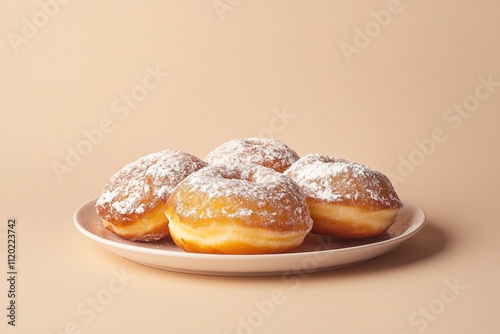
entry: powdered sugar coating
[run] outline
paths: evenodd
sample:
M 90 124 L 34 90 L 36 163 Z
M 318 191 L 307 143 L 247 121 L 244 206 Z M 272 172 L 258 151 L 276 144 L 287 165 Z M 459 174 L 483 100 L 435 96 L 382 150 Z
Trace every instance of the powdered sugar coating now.
M 402 207 L 402 203 L 398 197 L 389 179 L 381 173 L 367 166 L 336 157 L 331 157 L 321 154 L 310 154 L 301 158 L 288 169 L 284 174 L 290 177 L 299 185 L 306 196 L 314 200 L 326 203 L 343 203 L 360 207 L 379 209 L 389 209 Z
M 297 184 L 287 177 L 269 168 L 253 164 L 233 164 L 229 166 L 218 164 L 214 164 L 192 174 L 179 184 L 169 200 L 169 207 L 171 203 L 177 215 L 182 220 L 195 221 L 202 224 L 208 224 L 218 219 L 231 221 L 233 223 L 254 227 L 263 227 L 282 232 L 296 230 L 308 232 L 312 227 L 312 222 L 304 194 L 300 190 Z
M 274 139 L 260 138 L 245 138 L 243 139 L 235 139 L 222 144 L 218 147 L 209 153 L 205 159 L 210 164 L 216 163 L 218 164 L 231 165 L 235 163 L 246 164 L 251 163 L 271 168 L 279 172 L 283 172 L 299 159 L 298 154 L 282 142 Z
M 193 172 L 205 167 L 206 163 L 194 156 L 181 151 L 166 150 L 147 155 L 125 166 L 110 178 L 96 204 L 96 209 L 99 216 L 108 221 L 130 221 L 156 207 L 160 201 L 166 202 L 176 185 Z

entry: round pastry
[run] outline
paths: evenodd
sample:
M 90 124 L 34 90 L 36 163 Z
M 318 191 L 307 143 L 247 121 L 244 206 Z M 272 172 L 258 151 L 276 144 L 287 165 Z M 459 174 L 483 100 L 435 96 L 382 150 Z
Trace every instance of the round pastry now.
M 168 222 L 164 214 L 166 202 L 176 185 L 190 174 L 206 166 L 205 162 L 189 154 L 179 151 L 167 150 L 161 152 L 153 153 L 127 165 L 110 178 L 96 204 L 97 215 L 102 219 L 105 227 L 119 235 L 128 239 L 142 241 L 156 241 L 169 235 Z
M 219 164 L 230 165 L 236 163 L 246 164 L 251 163 L 267 167 L 275 170 L 281 173 L 283 172 L 299 159 L 298 154 L 282 142 L 274 139 L 260 138 L 247 138 L 243 139 L 235 139 L 222 144 L 208 154 L 205 160 L 210 164 Z
M 345 238 L 364 238 L 373 237 L 383 234 L 395 220 L 397 213 L 403 205 L 395 191 L 389 179 L 381 173 L 366 166 L 340 158 L 331 157 L 320 154 L 311 154 L 303 157 L 291 166 L 284 174 L 294 180 L 301 188 L 307 199 L 312 218 L 314 222 L 312 232 L 319 234 Z
M 236 164 L 231 166 L 221 165 L 211 165 L 190 175 L 177 186 L 167 202 L 166 214 L 169 219 L 169 227 L 171 236 L 177 245 L 188 252 L 228 254 L 251 254 L 280 253 L 291 249 L 301 244 L 312 226 L 309 210 L 304 196 L 296 183 L 284 175 L 269 168 L 253 164 Z

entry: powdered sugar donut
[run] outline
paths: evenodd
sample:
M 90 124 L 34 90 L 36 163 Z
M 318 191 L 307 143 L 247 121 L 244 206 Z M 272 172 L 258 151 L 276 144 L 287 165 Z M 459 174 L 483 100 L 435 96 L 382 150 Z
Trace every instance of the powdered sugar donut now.
M 96 212 L 107 228 L 119 235 L 132 240 L 153 241 L 166 237 L 169 233 L 167 220 L 164 214 L 166 203 L 175 186 L 190 174 L 206 166 L 206 163 L 196 157 L 182 151 L 166 150 L 164 151 L 150 154 L 127 165 L 110 178 L 96 204 Z
M 281 173 L 283 172 L 299 159 L 298 154 L 282 142 L 274 139 L 258 138 L 247 138 L 243 139 L 235 139 L 222 144 L 208 154 L 205 160 L 210 164 L 221 164 L 230 165 L 236 163 L 252 163 L 271 168 Z
M 284 175 L 269 168 L 253 164 L 220 165 L 211 165 L 192 174 L 178 184 L 167 203 L 166 215 L 169 219 L 169 227 L 172 238 L 177 245 L 188 252 L 239 254 L 277 253 L 286 251 L 300 245 L 312 226 L 309 210 L 304 196 L 296 183 Z
M 393 223 L 398 212 L 403 205 L 388 178 L 380 172 L 366 166 L 340 158 L 331 157 L 320 154 L 311 154 L 303 157 L 293 164 L 284 174 L 294 180 L 301 188 L 306 197 L 314 223 L 312 232 L 346 238 L 364 238 L 377 236 L 381 234 Z

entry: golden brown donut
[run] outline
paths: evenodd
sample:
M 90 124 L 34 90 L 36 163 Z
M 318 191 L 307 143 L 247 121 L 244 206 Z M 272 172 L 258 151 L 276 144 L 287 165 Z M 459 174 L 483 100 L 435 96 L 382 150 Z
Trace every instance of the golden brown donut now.
M 291 178 L 299 185 L 306 196 L 312 218 L 314 222 L 312 232 L 332 236 L 346 238 L 364 238 L 373 237 L 383 234 L 393 223 L 398 212 L 403 205 L 395 191 L 389 179 L 381 173 L 366 166 L 340 158 L 331 157 L 320 154 L 310 154 L 303 157 L 293 164 L 284 174 Z
M 206 166 L 205 162 L 187 153 L 180 151 L 166 150 L 164 151 L 150 154 L 127 165 L 110 178 L 96 204 L 96 211 L 106 227 L 117 234 L 128 239 L 142 241 L 155 241 L 169 235 L 168 222 L 164 214 L 166 202 L 176 185 L 190 174 Z
M 246 138 L 242 139 L 235 139 L 222 144 L 209 153 L 205 159 L 210 164 L 218 164 L 231 165 L 236 163 L 245 164 L 251 163 L 267 167 L 275 170 L 281 173 L 283 172 L 299 159 L 298 154 L 282 142 L 274 139 L 260 138 Z
M 171 236 L 177 245 L 188 252 L 230 254 L 249 254 L 280 253 L 300 245 L 312 226 L 312 222 L 306 201 L 297 184 L 287 177 L 269 168 L 253 164 L 238 164 L 230 166 L 220 165 L 211 165 L 190 175 L 177 186 L 167 202 L 166 214 L 168 218 Z

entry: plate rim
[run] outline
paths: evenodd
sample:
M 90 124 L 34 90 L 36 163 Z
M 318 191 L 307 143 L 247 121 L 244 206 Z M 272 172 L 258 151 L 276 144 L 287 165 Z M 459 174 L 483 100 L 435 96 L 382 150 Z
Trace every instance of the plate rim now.
M 396 237 L 367 244 L 359 245 L 337 249 L 330 249 L 316 250 L 301 252 L 280 253 L 274 254 L 217 254 L 195 253 L 167 250 L 169 249 L 156 249 L 135 245 L 125 244 L 118 241 L 110 240 L 93 233 L 86 228 L 83 223 L 79 221 L 78 216 L 89 206 L 97 201 L 98 197 L 85 201 L 78 207 L 73 215 L 73 222 L 78 231 L 87 237 L 105 246 L 152 255 L 167 255 L 180 258 L 214 260 L 247 260 L 264 259 L 302 257 L 306 254 L 310 255 L 330 253 L 342 253 L 347 252 L 360 251 L 377 246 L 383 246 L 387 244 L 394 244 L 398 245 L 402 242 L 416 234 L 425 226 L 427 219 L 425 211 L 419 206 L 412 202 L 401 198 L 404 206 L 411 206 L 415 212 L 412 216 L 420 215 L 421 219 L 411 224 L 406 231 Z

